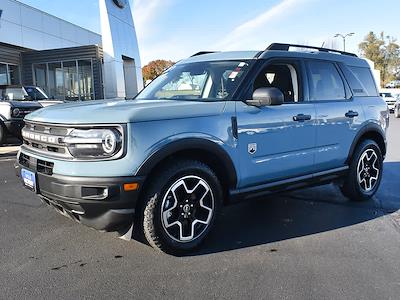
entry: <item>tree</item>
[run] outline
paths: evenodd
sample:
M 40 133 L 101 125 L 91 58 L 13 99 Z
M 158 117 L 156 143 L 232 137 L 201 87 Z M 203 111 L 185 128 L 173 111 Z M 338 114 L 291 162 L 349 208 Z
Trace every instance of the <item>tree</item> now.
M 154 60 L 149 63 L 145 66 L 144 66 L 142 70 L 144 79 L 145 82 L 149 80 L 153 80 L 160 75 L 167 69 L 174 65 L 176 63 L 175 62 L 168 60 Z
M 380 70 L 381 74 L 381 80 L 383 85 L 396 78 L 400 77 L 400 46 L 396 43 L 396 39 L 389 36 L 385 36 L 383 32 L 378 37 L 375 33 L 371 31 L 364 39 L 364 41 L 359 44 L 359 48 L 362 55 L 366 58 L 374 62 L 376 69 Z

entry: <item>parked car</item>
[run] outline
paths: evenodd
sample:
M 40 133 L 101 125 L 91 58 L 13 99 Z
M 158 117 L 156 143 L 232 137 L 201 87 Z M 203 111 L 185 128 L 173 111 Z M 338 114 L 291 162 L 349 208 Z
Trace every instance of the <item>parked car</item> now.
M 396 88 L 400 87 L 400 80 L 395 80 L 393 81 L 392 81 L 385 85 L 386 88 Z
M 394 107 L 396 100 L 396 98 L 392 93 L 388 92 L 381 92 L 380 95 L 385 101 L 386 102 L 388 107 L 390 111 L 390 112 L 394 112 Z
M 40 87 L 32 86 L 21 86 L 15 85 L 13 86 L 0 86 L 0 90 L 2 93 L 4 99 L 20 101 L 34 101 L 40 103 L 42 107 L 46 107 L 52 105 L 64 103 L 64 101 L 55 99 L 50 99 L 46 94 Z
M 16 101 L 6 100 L 2 92 L 5 91 L 0 89 L 0 147 L 6 142 L 7 137 L 12 136 L 16 137 L 21 138 L 21 130 L 24 125 L 24 117 L 30 113 L 43 107 L 38 103 L 27 101 Z
M 133 100 L 65 104 L 46 108 L 28 115 L 23 132 L 24 143 L 18 155 L 16 170 L 24 186 L 36 193 L 47 204 L 80 223 L 105 231 L 116 231 L 129 236 L 129 228 L 143 235 L 150 245 L 159 250 L 174 254 L 186 253 L 199 246 L 210 232 L 223 205 L 272 193 L 333 182 L 337 183 L 345 196 L 354 201 L 366 201 L 374 195 L 380 184 L 386 148 L 386 133 L 389 123 L 389 115 L 386 104 L 379 95 L 368 63 L 354 54 L 315 47 L 281 44 L 273 44 L 263 51 L 200 53 L 178 63 L 152 82 Z M 307 51 L 289 51 L 293 48 L 302 48 Z

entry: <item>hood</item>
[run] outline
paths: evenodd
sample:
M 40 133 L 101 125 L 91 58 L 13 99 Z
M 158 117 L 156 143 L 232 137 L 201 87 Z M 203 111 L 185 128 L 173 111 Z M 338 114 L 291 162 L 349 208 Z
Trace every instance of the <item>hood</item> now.
M 0 103 L 9 103 L 11 107 L 16 108 L 42 108 L 42 107 L 39 103 L 30 101 L 18 101 L 6 100 L 8 101 L 3 101 Z
M 50 106 L 30 114 L 25 118 L 27 120 L 46 123 L 61 124 L 96 124 L 127 123 L 181 118 L 189 118 L 221 114 L 225 106 L 225 101 L 215 102 L 179 101 L 171 100 L 97 100 L 85 102 L 61 104 Z

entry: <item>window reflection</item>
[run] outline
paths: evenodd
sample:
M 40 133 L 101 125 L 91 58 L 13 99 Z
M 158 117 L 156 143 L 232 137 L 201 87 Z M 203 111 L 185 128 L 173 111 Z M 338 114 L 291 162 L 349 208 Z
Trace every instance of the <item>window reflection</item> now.
M 34 83 L 35 85 L 40 87 L 52 98 L 70 101 L 87 100 L 93 100 L 95 97 L 93 87 L 93 70 L 92 61 L 90 60 L 79 60 L 47 63 L 43 64 L 34 64 L 33 69 L 35 82 Z

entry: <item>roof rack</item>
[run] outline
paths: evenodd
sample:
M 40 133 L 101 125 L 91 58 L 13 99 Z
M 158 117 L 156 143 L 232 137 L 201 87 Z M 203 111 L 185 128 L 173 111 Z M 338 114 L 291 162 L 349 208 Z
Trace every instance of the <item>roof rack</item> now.
M 199 56 L 202 55 L 216 53 L 216 51 L 202 51 L 198 52 L 192 55 L 191 57 Z
M 274 43 L 273 42 L 265 51 L 270 50 L 289 51 L 290 46 L 291 47 L 299 48 L 312 49 L 317 50 L 321 52 L 334 53 L 338 53 L 344 55 L 355 57 L 359 57 L 356 54 L 343 51 L 325 48 L 323 48 L 312 46 L 294 44 Z

